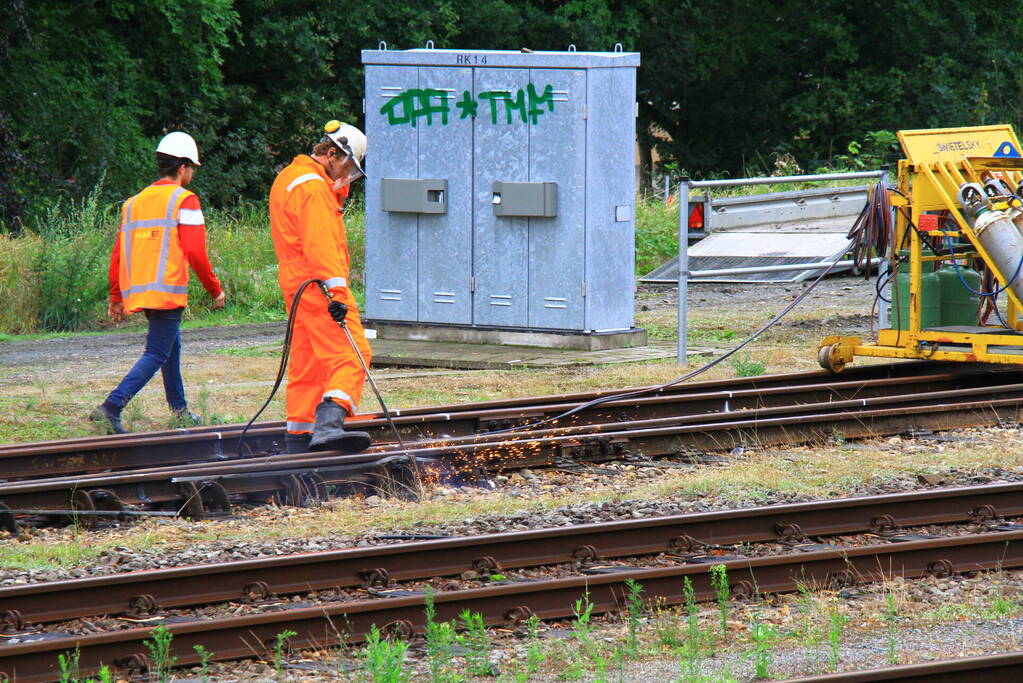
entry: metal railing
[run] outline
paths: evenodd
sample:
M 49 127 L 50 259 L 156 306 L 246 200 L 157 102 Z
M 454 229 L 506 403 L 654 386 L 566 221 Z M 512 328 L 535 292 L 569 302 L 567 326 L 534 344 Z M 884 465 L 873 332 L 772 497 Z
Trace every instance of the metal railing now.
M 694 181 L 686 177 L 680 178 L 679 189 L 678 258 L 678 344 L 677 351 L 678 363 L 681 367 L 687 364 L 687 307 L 688 282 L 690 275 L 688 267 L 688 226 L 690 190 L 696 188 L 718 188 L 751 185 L 784 184 L 806 182 L 879 178 L 883 175 L 883 171 L 860 172 L 747 178 L 725 180 Z

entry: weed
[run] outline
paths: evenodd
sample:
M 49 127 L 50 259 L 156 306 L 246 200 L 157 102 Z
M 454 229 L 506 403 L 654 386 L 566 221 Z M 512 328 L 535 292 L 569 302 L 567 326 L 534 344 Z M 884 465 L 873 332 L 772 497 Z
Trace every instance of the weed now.
M 897 662 L 897 654 L 898 614 L 894 592 L 886 591 L 885 596 L 885 614 L 887 649 L 887 660 L 889 664 L 894 666 Z
M 485 676 L 497 676 L 496 668 L 490 660 L 491 654 L 491 647 L 482 615 L 465 609 L 460 615 L 464 629 L 463 633 L 458 634 L 457 641 L 464 649 L 467 671 L 470 675 Z
M 283 666 L 284 659 L 288 649 L 288 640 L 298 634 L 294 631 L 288 629 L 276 634 L 272 650 L 272 661 L 276 679 L 279 683 L 283 683 L 285 676 Z
M 770 677 L 770 668 L 773 657 L 773 647 L 777 639 L 777 633 L 773 627 L 756 619 L 751 626 L 750 634 L 753 645 L 752 653 L 755 676 L 759 679 L 766 679 Z
M 79 679 L 79 667 L 80 651 L 77 647 L 73 653 L 59 654 L 57 658 L 58 660 L 58 666 L 60 673 L 60 683 L 76 683 Z
M 424 635 L 426 643 L 426 651 L 429 662 L 430 677 L 431 683 L 456 683 L 465 679 L 452 669 L 452 661 L 457 641 L 457 632 L 454 625 L 449 622 L 436 622 L 436 611 L 432 587 L 427 586 L 424 598 L 426 621 Z
M 374 624 L 366 639 L 366 643 L 363 653 L 363 667 L 373 683 L 409 683 L 411 679 L 404 667 L 404 659 L 409 645 L 402 640 L 388 641 L 382 637 L 378 628 Z
M 202 644 L 193 646 L 193 648 L 200 658 L 200 669 L 199 674 L 201 683 L 208 683 L 208 664 L 211 657 L 212 653 L 206 649 Z
M 751 360 L 750 353 L 740 353 L 733 356 L 730 362 L 736 377 L 747 377 L 758 376 L 764 374 L 766 367 L 764 363 Z
M 142 642 L 150 654 L 150 661 L 149 674 L 150 680 L 160 683 L 167 683 L 170 679 L 170 675 L 177 658 L 170 654 L 173 634 L 166 626 L 158 626 L 150 633 L 152 641 L 147 640 Z
M 1013 599 L 1006 597 L 1004 590 L 1004 574 L 1001 566 L 998 567 L 994 575 L 994 584 L 995 588 L 990 607 L 989 612 L 993 618 L 1003 618 L 1014 614 L 1019 608 L 1019 604 Z
M 122 412 L 122 417 L 126 430 L 130 432 L 135 431 L 143 416 L 143 411 L 142 402 L 136 399 L 129 402 Z
M 691 580 L 687 575 L 683 580 L 683 595 L 685 607 L 687 614 L 687 630 L 686 637 L 679 650 L 682 673 L 690 680 L 701 676 L 702 663 L 703 634 L 700 628 L 698 617 L 698 608 L 695 596 L 695 591 Z
M 197 404 L 198 413 L 202 420 L 203 424 L 211 424 L 210 420 L 211 416 L 209 403 L 210 399 L 210 392 L 206 386 L 202 386 L 199 391 L 198 395 Z
M 599 668 L 602 660 L 594 645 L 592 634 L 594 626 L 591 621 L 593 606 L 588 589 L 582 597 L 576 600 L 573 606 L 572 643 L 574 647 L 566 648 L 564 655 L 563 668 L 559 675 L 561 679 L 574 680 L 581 679 L 589 663 Z
M 627 613 L 628 631 L 626 649 L 630 657 L 637 658 L 639 651 L 639 637 L 640 621 L 643 610 L 643 603 L 641 595 L 643 590 L 641 584 L 631 579 L 627 579 L 625 583 L 627 591 Z
M 729 604 L 730 592 L 726 567 L 722 564 L 718 564 L 711 567 L 711 582 L 715 590 L 720 622 L 720 633 L 722 638 L 727 637 L 728 627 Z
M 827 633 L 827 638 L 829 649 L 828 655 L 829 669 L 832 671 L 836 671 L 840 662 L 841 650 L 841 641 L 843 629 L 849 618 L 834 608 L 829 611 L 829 625 Z

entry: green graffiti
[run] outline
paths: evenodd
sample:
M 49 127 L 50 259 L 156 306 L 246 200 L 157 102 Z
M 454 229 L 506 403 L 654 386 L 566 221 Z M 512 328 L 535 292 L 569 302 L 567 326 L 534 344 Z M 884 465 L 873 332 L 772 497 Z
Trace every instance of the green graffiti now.
M 489 91 L 478 93 L 474 99 L 470 90 L 463 91 L 461 99 L 454 104 L 459 113 L 459 119 L 476 118 L 481 102 L 487 104 L 492 124 L 498 124 L 499 116 L 503 110 L 505 124 L 511 125 L 517 120 L 527 124 L 536 125 L 542 113 L 554 111 L 553 85 L 547 84 L 542 93 L 538 93 L 534 85 L 530 82 L 525 89 L 519 89 L 514 94 L 509 91 Z M 425 118 L 427 125 L 433 125 L 435 115 L 439 115 L 441 125 L 447 125 L 450 111 L 445 91 L 433 89 L 416 89 L 402 91 L 380 108 L 380 114 L 386 115 L 389 125 L 409 125 L 415 129 L 419 120 Z
M 409 124 L 415 128 L 419 119 L 425 118 L 427 125 L 433 125 L 435 115 L 440 115 L 440 125 L 447 125 L 449 110 L 446 93 L 442 90 L 430 89 L 408 89 L 397 95 L 380 108 L 380 113 L 387 116 L 389 125 L 396 125 Z M 435 103 L 434 99 L 440 100 Z
M 463 91 L 462 100 L 456 103 L 456 107 L 461 111 L 460 119 L 469 118 L 475 118 L 479 104 L 472 97 L 470 91 Z

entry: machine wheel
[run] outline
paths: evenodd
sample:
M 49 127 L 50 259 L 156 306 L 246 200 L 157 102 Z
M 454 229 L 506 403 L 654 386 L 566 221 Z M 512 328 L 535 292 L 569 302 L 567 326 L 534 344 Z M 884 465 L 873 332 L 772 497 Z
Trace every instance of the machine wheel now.
M 842 359 L 838 353 L 839 344 L 835 344 L 828 346 L 824 346 L 819 349 L 818 358 L 818 362 L 822 368 L 836 374 L 841 372 L 845 367 L 846 361 Z

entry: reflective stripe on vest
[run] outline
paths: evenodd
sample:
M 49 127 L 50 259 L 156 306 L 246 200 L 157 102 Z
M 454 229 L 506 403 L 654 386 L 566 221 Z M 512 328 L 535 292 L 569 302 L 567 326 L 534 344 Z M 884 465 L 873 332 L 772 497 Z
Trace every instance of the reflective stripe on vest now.
M 175 207 L 177 200 L 186 189 L 179 187 L 170 195 L 164 219 L 150 219 L 132 220 L 133 206 L 138 194 L 127 203 L 125 221 L 121 229 L 125 234 L 125 243 L 124 256 L 129 280 L 132 276 L 133 230 L 144 228 L 163 228 L 163 233 L 158 264 L 153 282 L 138 285 L 132 284 L 129 288 L 121 290 L 122 297 L 152 291 L 174 294 L 187 294 L 189 285 L 170 285 L 165 282 L 167 261 L 170 248 L 171 231 L 179 225 L 175 215 Z

